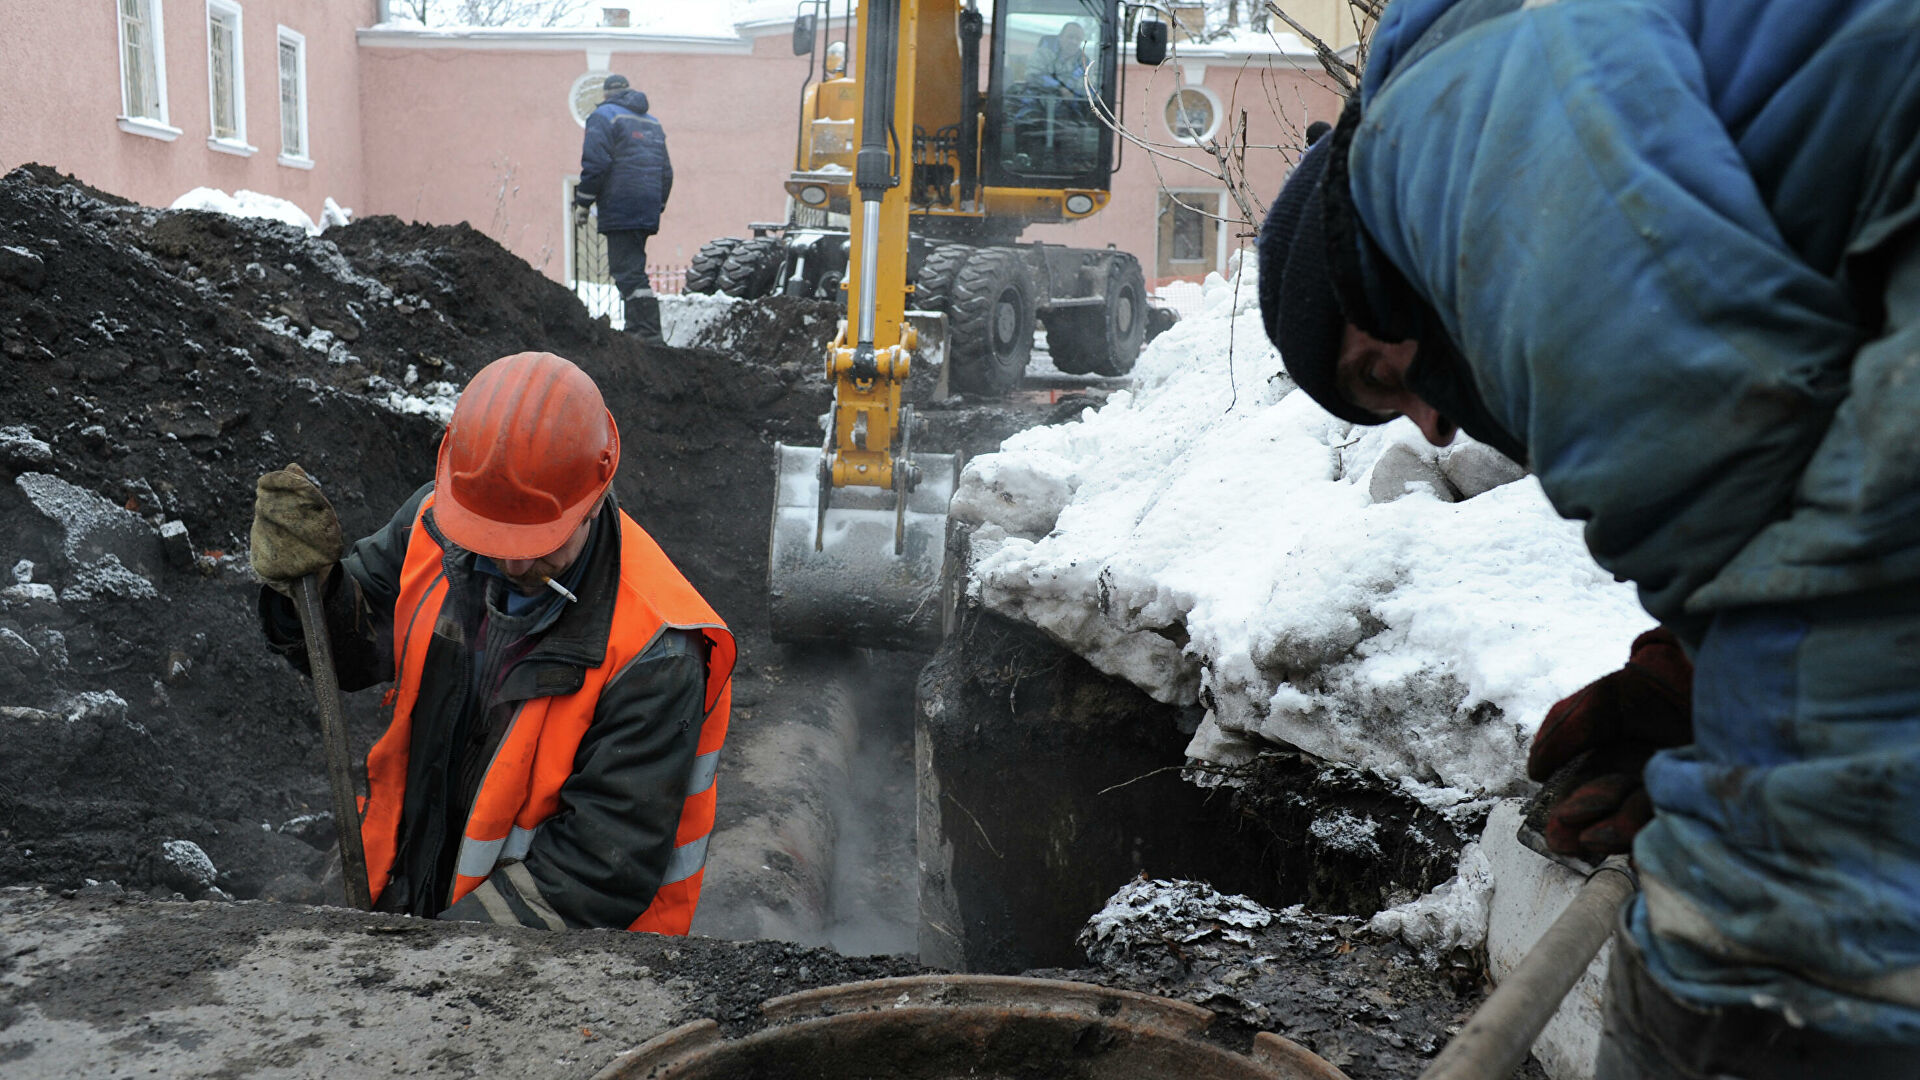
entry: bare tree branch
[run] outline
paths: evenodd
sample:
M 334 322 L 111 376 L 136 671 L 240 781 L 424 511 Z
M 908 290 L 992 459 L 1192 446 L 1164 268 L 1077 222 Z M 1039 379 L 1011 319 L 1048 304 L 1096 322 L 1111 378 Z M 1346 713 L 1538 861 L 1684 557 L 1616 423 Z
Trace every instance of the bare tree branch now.
M 1266 6 L 1268 11 L 1285 22 L 1313 48 L 1324 69 L 1341 87 L 1344 94 L 1350 96 L 1356 92 L 1360 69 L 1339 57 L 1336 51 L 1323 40 L 1293 18 L 1271 0 L 1267 0 Z

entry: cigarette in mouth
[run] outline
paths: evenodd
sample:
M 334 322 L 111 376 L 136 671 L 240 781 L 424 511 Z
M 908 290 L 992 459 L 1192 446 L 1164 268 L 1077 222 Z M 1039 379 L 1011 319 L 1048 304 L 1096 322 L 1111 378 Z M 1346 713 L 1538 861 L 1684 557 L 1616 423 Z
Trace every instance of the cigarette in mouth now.
M 570 602 L 577 603 L 578 597 L 552 577 L 545 577 L 544 581 L 545 585 L 553 590 Z

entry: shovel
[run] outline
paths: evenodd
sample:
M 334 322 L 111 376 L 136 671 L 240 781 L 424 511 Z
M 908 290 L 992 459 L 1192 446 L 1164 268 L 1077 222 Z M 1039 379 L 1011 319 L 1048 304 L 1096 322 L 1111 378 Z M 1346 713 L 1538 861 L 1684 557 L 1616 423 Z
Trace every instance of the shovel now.
M 311 675 L 319 710 L 331 797 L 348 903 L 361 910 L 372 910 L 357 804 L 349 762 L 349 743 L 323 607 L 320 574 L 308 574 L 295 583 L 294 598 L 306 641 Z

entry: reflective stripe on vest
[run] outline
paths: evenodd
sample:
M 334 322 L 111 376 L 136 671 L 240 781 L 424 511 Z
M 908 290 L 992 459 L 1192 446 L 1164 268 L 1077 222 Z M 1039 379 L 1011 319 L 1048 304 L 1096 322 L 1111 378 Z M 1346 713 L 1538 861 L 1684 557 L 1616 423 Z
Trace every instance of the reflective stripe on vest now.
M 621 572 L 606 655 L 573 693 L 525 701 L 517 710 L 487 769 L 464 827 L 452 892 L 440 906 L 450 906 L 486 879 L 500 863 L 525 858 L 541 823 L 560 809 L 559 797 L 602 692 L 668 628 L 699 631 L 709 643 L 705 714 L 671 855 L 660 889 L 629 929 L 685 934 L 697 904 L 714 812 L 718 756 L 727 732 L 735 645 L 724 624 L 641 528 L 621 512 Z M 368 756 L 369 787 L 363 835 L 373 896 L 377 899 L 394 869 L 414 707 L 418 700 L 426 653 L 445 598 L 443 552 L 423 523 L 434 498 L 426 497 L 408 542 L 396 612 L 408 612 L 405 628 L 396 625 L 396 685 L 390 696 L 395 710 L 389 726 Z

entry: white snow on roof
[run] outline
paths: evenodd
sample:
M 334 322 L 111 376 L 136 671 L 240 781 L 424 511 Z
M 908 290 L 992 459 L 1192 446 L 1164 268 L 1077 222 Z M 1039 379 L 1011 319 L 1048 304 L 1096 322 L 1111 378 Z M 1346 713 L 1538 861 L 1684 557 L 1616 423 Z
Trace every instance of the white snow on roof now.
M 1361 429 L 1337 420 L 1292 387 L 1263 331 L 1252 266 L 1237 284 L 1212 275 L 1203 287 L 1204 308 L 1156 339 L 1139 358 L 1133 388 L 1070 424 L 1027 430 L 968 466 L 953 502 L 956 518 L 985 522 L 975 535 L 970 592 L 994 612 L 1037 626 L 1108 673 L 1127 679 L 1162 701 L 1204 704 L 1207 716 L 1187 753 L 1202 759 L 1232 763 L 1270 741 L 1418 784 L 1498 794 L 1518 788 L 1530 736 L 1551 703 L 1624 661 L 1630 639 L 1650 624 L 1631 592 L 1590 561 L 1577 524 L 1559 519 L 1530 475 L 1460 502 L 1442 501 L 1424 486 L 1386 483 L 1392 501 L 1373 501 L 1371 468 L 1382 457 L 1439 462 L 1407 421 Z M 1488 455 L 1487 449 L 1466 441 L 1450 453 Z

